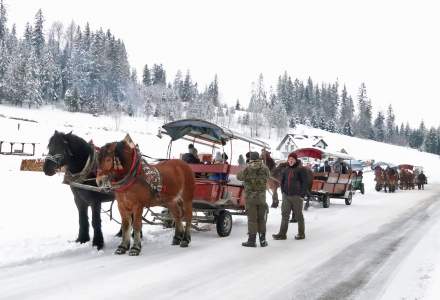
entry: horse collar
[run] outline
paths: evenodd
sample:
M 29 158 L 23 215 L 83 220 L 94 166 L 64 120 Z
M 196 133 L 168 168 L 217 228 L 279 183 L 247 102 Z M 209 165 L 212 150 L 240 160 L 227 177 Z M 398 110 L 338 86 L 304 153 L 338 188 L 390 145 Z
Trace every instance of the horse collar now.
M 67 169 L 66 169 L 63 183 L 68 183 L 73 182 L 82 183 L 86 181 L 87 181 L 89 174 L 96 170 L 97 166 L 97 162 L 96 153 L 93 147 L 93 145 L 90 149 L 90 153 L 85 164 L 83 168 L 80 172 L 76 173 L 72 173 Z

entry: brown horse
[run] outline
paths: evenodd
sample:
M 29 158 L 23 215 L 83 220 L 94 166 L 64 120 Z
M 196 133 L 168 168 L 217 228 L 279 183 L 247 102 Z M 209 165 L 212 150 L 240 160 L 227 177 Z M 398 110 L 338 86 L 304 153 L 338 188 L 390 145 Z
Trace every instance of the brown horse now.
M 172 245 L 188 246 L 191 240 L 190 231 L 192 216 L 192 203 L 195 185 L 194 173 L 188 164 L 181 160 L 169 160 L 163 161 L 153 166 L 142 161 L 140 152 L 125 140 L 120 142 L 107 143 L 98 153 L 98 168 L 97 183 L 102 186 L 109 185 L 115 192 L 119 210 L 122 220 L 123 239 L 114 254 L 123 254 L 129 249 L 129 255 L 139 255 L 141 248 L 141 237 L 142 215 L 143 207 L 163 206 L 168 208 L 175 222 L 175 233 L 172 241 Z M 131 227 L 133 227 L 134 239 L 132 247 L 130 248 L 130 238 Z M 182 217 L 186 223 L 184 229 L 182 223 Z
M 282 171 L 288 166 L 288 162 L 281 162 L 275 167 L 271 170 L 270 171 L 271 175 L 267 181 L 267 183 L 266 188 L 271 192 L 272 196 L 272 202 L 271 207 L 273 208 L 277 208 L 279 204 L 279 200 L 277 191 L 280 186 Z
M 388 186 L 389 192 L 395 192 L 398 186 L 398 182 L 399 176 L 397 170 L 393 168 L 389 168 L 389 166 L 385 171 L 385 181 L 386 183 L 384 187 L 386 193 L 386 189 Z
M 376 166 L 374 169 L 375 178 L 374 180 L 376 181 L 376 185 L 375 187 L 376 191 L 380 191 L 384 187 L 386 192 L 386 179 L 385 172 L 380 166 Z
M 415 185 L 414 180 L 415 180 L 415 176 L 412 170 L 408 169 L 401 169 L 400 174 L 400 188 L 408 190 L 409 189 L 414 189 Z

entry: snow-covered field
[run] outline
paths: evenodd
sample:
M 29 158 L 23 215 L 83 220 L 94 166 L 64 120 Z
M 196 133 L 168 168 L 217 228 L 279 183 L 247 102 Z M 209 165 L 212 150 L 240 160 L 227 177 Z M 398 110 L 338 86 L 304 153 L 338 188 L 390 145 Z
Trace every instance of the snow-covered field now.
M 209 232 L 192 232 L 192 241 L 189 248 L 171 247 L 172 230 L 145 225 L 142 252 L 140 257 L 116 256 L 112 254 L 120 240 L 113 236 L 120 226 L 103 215 L 103 229 L 106 247 L 98 252 L 89 243 L 81 245 L 71 242 L 76 238 L 78 225 L 76 208 L 69 188 L 61 183 L 62 176 L 47 177 L 38 172 L 19 172 L 20 157 L 0 155 L 0 175 L 2 191 L 0 217 L 0 299 L 118 299 L 122 297 L 133 299 L 239 299 L 440 299 L 440 242 L 438 235 L 440 228 L 440 172 L 438 156 L 400 147 L 300 127 L 297 131 L 319 132 L 334 150 L 343 148 L 359 159 L 372 159 L 423 166 L 430 179 L 425 191 L 399 191 L 393 195 L 375 192 L 372 173 L 365 172 L 366 195 L 355 194 L 352 206 L 346 206 L 342 200 L 333 199 L 330 208 L 324 209 L 316 203 L 305 213 L 307 240 L 295 241 L 296 224 L 290 225 L 288 241 L 274 241 L 270 239 L 268 248 L 247 249 L 239 245 L 246 237 L 246 221 L 244 217 L 235 216 L 231 236 L 219 239 L 214 227 Z M 48 108 L 37 111 L 0 106 L 0 140 L 37 142 L 37 157 L 46 152 L 46 145 L 54 130 L 70 131 L 99 145 L 123 138 L 128 131 L 144 153 L 154 157 L 164 157 L 169 139 L 155 137 L 161 121 L 130 118 L 95 117 L 85 114 L 72 114 Z M 280 222 L 280 209 L 270 209 L 268 220 L 268 234 L 276 233 Z M 186 150 L 187 142 L 174 144 L 174 157 Z M 234 155 L 247 152 L 247 144 L 234 144 Z M 35 120 L 39 123 L 14 120 L 7 117 L 16 117 Z M 281 139 L 267 140 L 274 149 Z M 210 151 L 199 146 L 199 152 Z

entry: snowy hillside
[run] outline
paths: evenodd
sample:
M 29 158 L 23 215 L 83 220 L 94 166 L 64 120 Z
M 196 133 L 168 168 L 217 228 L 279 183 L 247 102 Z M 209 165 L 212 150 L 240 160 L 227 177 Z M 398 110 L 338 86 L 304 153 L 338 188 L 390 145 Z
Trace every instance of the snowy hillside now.
M 126 116 L 103 116 L 95 117 L 89 114 L 81 113 L 71 113 L 50 108 L 45 108 L 38 110 L 32 110 L 0 106 L 1 140 L 23 142 L 38 142 L 36 156 L 40 157 L 45 154 L 48 140 L 55 130 L 66 132 L 71 131 L 87 140 L 91 139 L 98 145 L 102 145 L 108 142 L 122 139 L 127 132 L 132 136 L 134 141 L 139 144 L 143 153 L 153 157 L 165 157 L 169 140 L 168 136 L 160 139 L 156 136 L 163 121 L 152 117 L 148 121 L 143 118 L 133 118 Z M 440 182 L 440 169 L 438 165 L 440 161 L 440 156 L 405 147 L 391 145 L 374 141 L 350 137 L 300 125 L 288 131 L 302 134 L 322 136 L 329 145 L 328 149 L 335 151 L 344 149 L 357 159 L 383 161 L 395 164 L 410 164 L 424 167 L 426 173 L 429 177 L 430 182 Z M 238 142 L 233 145 L 232 161 L 236 163 L 239 155 L 248 151 L 248 144 Z M 271 147 L 275 157 L 281 157 L 281 153 L 276 153 L 275 149 L 284 136 L 267 139 L 265 134 L 260 139 L 266 141 Z M 188 141 L 178 142 L 173 144 L 173 157 L 179 157 L 179 153 L 185 152 Z M 233 123 L 231 129 L 248 134 L 248 128 Z M 198 146 L 200 152 L 211 152 L 210 147 Z M 231 158 L 230 147 L 225 146 L 224 150 Z M 15 118 L 27 119 L 38 122 L 20 121 Z M 20 122 L 20 130 L 16 129 Z
M 305 214 L 307 239 L 295 242 L 296 224 L 290 224 L 287 241 L 274 241 L 269 236 L 278 231 L 280 220 L 280 209 L 271 209 L 268 218 L 269 247 L 250 249 L 239 246 L 246 237 L 246 218 L 234 215 L 232 234 L 225 238 L 218 237 L 214 225 L 209 232 L 192 232 L 192 241 L 188 249 L 171 247 L 172 230 L 154 226 L 143 226 L 143 247 L 140 257 L 118 256 L 112 254 L 120 241 L 114 235 L 120 226 L 102 214 L 105 249 L 99 252 L 89 243 L 81 245 L 71 242 L 76 238 L 78 227 L 77 211 L 69 187 L 61 184 L 62 176 L 46 177 L 43 173 L 18 171 L 22 157 L 0 155 L 0 179 L 2 183 L 0 224 L 0 299 L 140 299 L 276 299 L 440 299 L 440 246 L 437 233 L 440 227 L 439 185 L 440 180 L 439 157 L 414 150 L 330 133 L 301 126 L 294 131 L 323 136 L 331 149 L 346 149 L 348 153 L 360 159 L 382 160 L 397 164 L 406 163 L 423 166 L 430 180 L 424 191 L 398 191 L 395 195 L 375 192 L 372 172 L 365 173 L 366 195 L 355 194 L 352 205 L 346 206 L 343 199 L 332 199 L 330 208 L 325 209 L 315 202 Z M 54 130 L 71 131 L 87 140 L 92 139 L 98 145 L 122 139 L 128 132 L 146 155 L 154 157 L 165 157 L 169 138 L 156 136 L 161 120 L 110 116 L 95 116 L 79 113 L 69 113 L 49 108 L 31 110 L 0 106 L 0 140 L 37 143 L 36 158 L 47 152 L 46 145 Z M 236 162 L 238 155 L 248 151 L 248 144 L 237 142 L 231 155 L 229 146 L 223 150 Z M 188 141 L 173 144 L 173 157 L 186 150 Z M 274 150 L 282 137 L 266 140 Z M 209 148 L 198 146 L 199 152 L 210 152 Z M 240 126 L 234 125 L 233 129 L 240 130 Z

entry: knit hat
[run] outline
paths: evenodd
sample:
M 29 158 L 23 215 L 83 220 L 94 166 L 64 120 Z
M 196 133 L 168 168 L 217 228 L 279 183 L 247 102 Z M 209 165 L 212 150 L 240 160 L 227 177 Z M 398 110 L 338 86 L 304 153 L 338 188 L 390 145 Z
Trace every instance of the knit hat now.
M 288 158 L 293 157 L 297 162 L 298 160 L 296 153 L 292 152 L 288 155 Z

